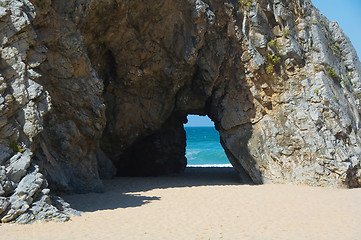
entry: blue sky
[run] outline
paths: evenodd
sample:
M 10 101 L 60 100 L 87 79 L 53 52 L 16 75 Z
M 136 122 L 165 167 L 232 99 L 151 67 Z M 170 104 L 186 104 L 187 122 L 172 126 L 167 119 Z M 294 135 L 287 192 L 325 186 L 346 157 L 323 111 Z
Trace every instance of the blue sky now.
M 190 115 L 188 115 L 188 123 L 184 125 L 187 127 L 202 126 L 214 126 L 213 122 L 206 116 Z
M 344 31 L 345 33 L 350 39 L 352 43 L 355 48 L 360 60 L 361 52 L 361 0 L 312 0 L 313 3 L 321 12 L 324 15 L 331 21 L 337 21 L 340 26 Z M 188 123 L 184 126 L 214 126 L 212 121 L 207 117 L 198 116 L 194 115 L 188 115 Z

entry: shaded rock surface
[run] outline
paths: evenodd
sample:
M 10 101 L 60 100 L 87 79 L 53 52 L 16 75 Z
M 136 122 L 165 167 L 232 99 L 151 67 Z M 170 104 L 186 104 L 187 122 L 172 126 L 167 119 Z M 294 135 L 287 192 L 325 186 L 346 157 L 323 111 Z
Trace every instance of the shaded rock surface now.
M 75 192 L 102 191 L 101 178 L 111 178 L 116 172 L 120 175 L 156 175 L 182 171 L 186 165 L 184 124 L 187 114 L 209 115 L 220 134 L 222 145 L 231 163 L 241 173 L 242 178 L 259 184 L 268 182 L 301 183 L 317 186 L 361 187 L 361 122 L 361 64 L 348 38 L 335 22 L 330 22 L 307 0 L 252 0 L 249 4 L 236 1 L 198 0 L 142 0 L 132 1 L 70 0 L 16 0 L 2 2 L 0 9 L 1 58 L 0 67 L 0 222 L 27 222 L 53 219 L 66 220 L 73 212 L 65 202 L 50 194 L 48 190 Z

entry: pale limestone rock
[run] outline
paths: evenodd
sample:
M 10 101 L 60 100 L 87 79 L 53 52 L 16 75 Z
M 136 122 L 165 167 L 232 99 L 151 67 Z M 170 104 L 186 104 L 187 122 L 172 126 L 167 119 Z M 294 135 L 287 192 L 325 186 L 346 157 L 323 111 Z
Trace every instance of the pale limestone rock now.
M 19 183 L 20 179 L 24 177 L 27 171 L 27 169 L 30 165 L 32 154 L 29 150 L 27 150 L 23 153 L 18 153 L 13 156 L 10 160 L 9 166 L 6 167 L 6 174 L 12 182 Z
M 18 222 L 27 223 L 36 220 L 40 220 L 61 215 L 63 220 L 68 219 L 68 215 L 55 207 L 51 201 L 45 203 L 43 198 L 39 198 L 41 191 L 47 187 L 47 182 L 39 171 L 39 167 L 34 164 L 33 154 L 32 150 L 36 148 L 35 139 L 41 131 L 44 118 L 51 108 L 50 97 L 48 93 L 41 84 L 39 80 L 43 75 L 34 69 L 45 62 L 44 47 L 39 40 L 31 22 L 35 16 L 34 8 L 29 1 L 6 1 L 0 9 L 0 16 L 2 24 L 1 33 L 2 39 L 0 49 L 1 62 L 0 89 L 0 181 L 0 216 L 1 222 Z M 41 204 L 42 208 L 36 208 L 35 213 L 47 213 L 42 217 L 26 217 L 30 211 Z M 49 191 L 42 194 L 45 198 L 49 198 Z

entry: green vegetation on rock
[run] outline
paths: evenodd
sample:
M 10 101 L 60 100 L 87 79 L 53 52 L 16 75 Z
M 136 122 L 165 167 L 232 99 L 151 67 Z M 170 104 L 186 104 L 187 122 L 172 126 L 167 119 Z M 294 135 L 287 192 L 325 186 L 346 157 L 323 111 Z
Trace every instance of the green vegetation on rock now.
M 239 4 L 243 5 L 241 6 L 246 6 L 248 9 L 252 4 L 252 0 L 238 0 Z
M 327 66 L 327 72 L 335 81 L 340 82 L 340 79 L 338 75 L 334 69 L 330 66 Z
M 268 53 L 267 58 L 269 62 L 268 66 L 266 68 L 266 73 L 269 74 L 273 73 L 274 71 L 274 66 L 279 62 L 281 58 L 279 57 L 277 53 L 275 54 L 269 54 Z
M 18 153 L 18 152 L 22 153 L 24 151 L 20 146 L 19 144 L 14 141 L 10 142 L 10 147 L 13 151 L 14 153 Z
M 290 33 L 290 32 L 289 28 L 284 28 L 283 31 L 282 31 L 284 36 L 287 37 Z
M 267 59 L 268 57 L 268 61 L 269 59 L 273 65 L 277 64 L 280 60 L 281 58 L 277 55 L 279 54 L 268 54 Z
M 274 39 L 268 42 L 268 46 L 272 48 L 275 46 L 276 40 Z
M 346 75 L 349 80 L 351 79 L 351 75 L 352 74 L 348 73 Z
M 273 73 L 274 71 L 274 66 L 271 62 L 266 68 L 266 73 L 269 74 Z

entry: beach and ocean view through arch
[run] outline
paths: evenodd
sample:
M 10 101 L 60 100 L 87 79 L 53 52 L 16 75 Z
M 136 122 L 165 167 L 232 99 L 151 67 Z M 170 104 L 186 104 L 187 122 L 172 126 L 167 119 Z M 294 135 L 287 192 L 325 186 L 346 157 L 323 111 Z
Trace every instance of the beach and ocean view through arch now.
M 215 128 L 213 123 L 208 117 L 204 116 L 192 115 L 188 115 L 188 123 L 183 126 L 186 132 L 187 142 L 186 153 L 186 157 L 188 161 L 187 167 L 232 167 L 220 143 L 220 137 L 218 132 Z

